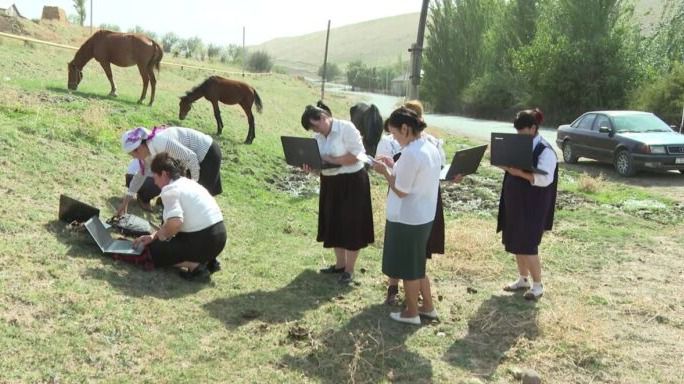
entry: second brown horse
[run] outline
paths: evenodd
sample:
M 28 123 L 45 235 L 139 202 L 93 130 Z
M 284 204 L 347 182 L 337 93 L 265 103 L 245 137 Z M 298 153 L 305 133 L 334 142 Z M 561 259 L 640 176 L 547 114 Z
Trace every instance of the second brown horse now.
M 146 96 L 148 84 L 151 84 L 151 95 L 149 105 L 153 103 L 155 96 L 156 80 L 154 69 L 159 70 L 160 62 L 163 56 L 163 50 L 155 41 L 141 34 L 120 33 L 104 30 L 100 30 L 93 34 L 79 49 L 76 53 L 73 60 L 68 64 L 68 88 L 75 91 L 83 77 L 82 72 L 83 67 L 93 58 L 100 63 L 111 85 L 110 96 L 117 96 L 111 69 L 111 64 L 122 67 L 137 65 L 143 81 L 143 90 L 138 103 L 142 103 Z
M 242 108 L 247 116 L 249 128 L 245 144 L 251 144 L 255 137 L 255 126 L 254 117 L 252 113 L 252 107 L 255 103 L 258 112 L 261 113 L 263 108 L 261 100 L 255 89 L 249 85 L 240 81 L 228 79 L 218 76 L 212 76 L 180 98 L 179 107 L 179 119 L 183 120 L 187 115 L 191 108 L 192 103 L 202 97 L 206 98 L 212 104 L 215 118 L 217 123 L 217 132 L 220 136 L 224 125 L 222 120 L 218 102 L 230 105 L 239 104 Z

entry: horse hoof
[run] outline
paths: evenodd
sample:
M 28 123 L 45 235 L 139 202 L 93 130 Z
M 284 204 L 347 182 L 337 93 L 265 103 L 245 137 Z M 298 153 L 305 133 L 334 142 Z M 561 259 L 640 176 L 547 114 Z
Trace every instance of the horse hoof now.
M 109 95 L 110 97 L 114 97 L 114 98 L 118 97 L 118 94 L 116 93 L 110 93 Z
M 249 139 L 245 140 L 244 144 L 251 145 L 253 141 L 253 139 Z

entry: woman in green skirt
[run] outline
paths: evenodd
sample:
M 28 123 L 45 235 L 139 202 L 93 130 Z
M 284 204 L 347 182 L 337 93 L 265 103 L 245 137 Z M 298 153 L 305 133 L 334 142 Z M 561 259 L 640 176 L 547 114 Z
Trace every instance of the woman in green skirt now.
M 387 179 L 390 188 L 386 205 L 386 222 L 382 270 L 388 277 L 403 280 L 406 308 L 401 312 L 389 314 L 392 319 L 400 322 L 421 325 L 420 315 L 436 319 L 437 314 L 432 301 L 429 280 L 425 272 L 426 262 L 426 247 L 435 217 L 441 165 L 441 156 L 437 148 L 420 135 L 426 124 L 410 109 L 402 107 L 393 112 L 388 119 L 389 131 L 400 145 L 402 154 L 396 163 L 389 156 L 379 156 L 373 168 Z M 418 294 L 422 295 L 423 305 L 418 307 Z

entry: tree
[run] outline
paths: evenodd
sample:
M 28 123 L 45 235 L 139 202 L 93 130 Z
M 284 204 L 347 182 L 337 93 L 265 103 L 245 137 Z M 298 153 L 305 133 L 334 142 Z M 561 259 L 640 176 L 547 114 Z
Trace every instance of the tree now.
M 542 8 L 535 37 L 529 45 L 518 50 L 514 56 L 515 66 L 529 87 L 530 104 L 542 106 L 551 121 L 568 121 L 587 110 L 606 109 L 622 109 L 626 105 L 628 91 L 636 86 L 641 78 L 638 64 L 640 60 L 638 53 L 639 29 L 632 23 L 632 9 L 621 0 L 554 0 Z
M 247 69 L 253 72 L 257 72 L 262 73 L 271 71 L 273 65 L 273 61 L 271 57 L 267 52 L 263 51 L 256 51 L 249 55 L 246 65 Z
M 326 74 L 326 81 L 331 81 L 333 80 L 341 74 L 341 71 L 338 66 L 334 63 L 327 63 Z M 322 78 L 323 78 L 323 65 L 321 65 L 318 70 L 318 76 Z
M 111 24 L 103 23 L 104 24 L 100 24 L 99 28 L 102 30 L 108 30 L 118 32 L 122 31 L 121 30 L 119 26 L 115 24 Z
M 73 0 L 74 7 L 77 15 L 78 20 L 78 24 L 83 25 L 84 25 L 85 20 L 86 16 L 86 11 L 85 0 Z
M 424 51 L 425 64 L 424 69 L 425 77 L 422 87 L 424 91 L 424 98 L 429 101 L 435 110 L 439 112 L 452 112 L 462 110 L 461 103 L 462 93 L 469 83 L 483 73 L 485 69 L 484 63 L 485 56 L 482 49 L 485 39 L 485 34 L 494 19 L 493 16 L 500 5 L 501 0 L 446 0 L 436 2 L 432 8 L 432 16 L 427 26 L 428 30 L 427 47 Z
M 209 44 L 208 48 L 207 46 L 207 56 L 209 59 L 213 59 L 219 56 L 221 49 L 221 47 L 217 45 L 212 44 Z
M 162 36 L 161 41 L 163 48 L 164 52 L 167 53 L 172 52 L 175 47 L 178 43 L 180 39 L 176 34 L 172 32 L 168 32 Z
M 204 45 L 202 41 L 199 37 L 193 37 L 185 40 L 185 48 L 184 52 L 185 58 L 195 58 L 202 59 L 204 54 Z

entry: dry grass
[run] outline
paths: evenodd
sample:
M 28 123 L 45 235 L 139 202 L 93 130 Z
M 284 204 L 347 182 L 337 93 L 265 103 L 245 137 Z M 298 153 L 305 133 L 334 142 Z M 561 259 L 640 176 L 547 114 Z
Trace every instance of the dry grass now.
M 596 193 L 600 191 L 604 188 L 605 184 L 605 179 L 602 173 L 597 176 L 592 176 L 584 172 L 578 179 L 578 190 L 583 193 L 592 194 Z

